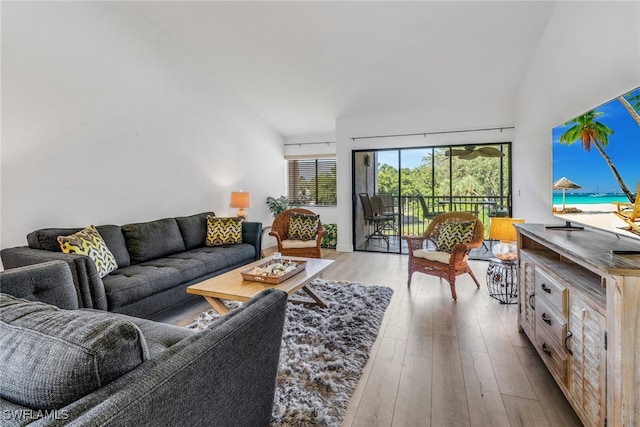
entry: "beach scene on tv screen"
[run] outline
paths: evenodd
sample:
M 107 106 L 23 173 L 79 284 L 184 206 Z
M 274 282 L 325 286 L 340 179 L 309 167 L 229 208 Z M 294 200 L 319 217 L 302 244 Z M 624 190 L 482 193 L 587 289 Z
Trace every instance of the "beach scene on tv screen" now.
M 634 207 L 640 185 L 640 87 L 615 97 L 608 102 L 553 128 L 552 132 L 553 148 L 553 214 L 563 219 L 640 238 L 640 218 L 636 218 L 637 211 Z

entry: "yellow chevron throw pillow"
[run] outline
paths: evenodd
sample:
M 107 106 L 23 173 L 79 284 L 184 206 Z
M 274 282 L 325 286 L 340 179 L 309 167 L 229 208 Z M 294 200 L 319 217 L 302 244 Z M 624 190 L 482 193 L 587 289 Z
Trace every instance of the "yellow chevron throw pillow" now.
M 101 278 L 118 268 L 118 266 L 114 256 L 97 230 L 92 224 L 84 229 L 78 232 L 68 236 L 58 236 L 57 239 L 63 253 L 67 253 L 87 256 L 93 260 Z
M 475 227 L 475 221 L 467 221 L 469 222 L 449 223 L 442 225 L 438 239 L 436 243 L 436 248 L 438 251 L 451 253 L 454 246 L 460 243 L 467 243 L 472 241 Z
M 318 233 L 319 219 L 319 215 L 296 213 L 298 212 L 291 212 L 288 233 L 288 239 L 293 240 L 300 240 L 305 241 L 314 240 Z
M 242 243 L 242 219 L 235 217 L 216 217 L 209 215 L 207 217 L 207 229 L 206 246 L 218 246 Z

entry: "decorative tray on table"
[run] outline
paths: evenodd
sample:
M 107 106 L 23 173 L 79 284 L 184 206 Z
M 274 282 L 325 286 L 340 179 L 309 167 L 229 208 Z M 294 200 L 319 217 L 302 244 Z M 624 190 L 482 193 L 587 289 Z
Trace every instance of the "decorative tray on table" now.
M 277 284 L 288 279 L 292 276 L 301 272 L 306 268 L 306 261 L 282 260 L 281 264 L 273 261 L 266 262 L 255 267 L 250 270 L 241 273 L 244 280 L 260 282 L 272 284 Z

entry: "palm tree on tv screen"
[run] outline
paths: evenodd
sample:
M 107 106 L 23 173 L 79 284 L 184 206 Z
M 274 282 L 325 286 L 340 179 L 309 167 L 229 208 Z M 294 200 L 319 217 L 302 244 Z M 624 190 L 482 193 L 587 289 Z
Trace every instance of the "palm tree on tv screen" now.
M 640 126 L 640 92 L 633 94 L 634 90 L 618 97 L 619 102 L 622 104 L 639 126 Z
M 559 143 L 570 145 L 580 140 L 583 148 L 589 153 L 592 146 L 599 152 L 609 167 L 623 192 L 628 198 L 632 202 L 636 199 L 625 185 L 618 171 L 608 155 L 606 154 L 604 149 L 609 144 L 608 136 L 615 132 L 602 123 L 596 120 L 603 113 L 592 110 L 566 123 L 567 126 L 572 125 L 560 138 Z

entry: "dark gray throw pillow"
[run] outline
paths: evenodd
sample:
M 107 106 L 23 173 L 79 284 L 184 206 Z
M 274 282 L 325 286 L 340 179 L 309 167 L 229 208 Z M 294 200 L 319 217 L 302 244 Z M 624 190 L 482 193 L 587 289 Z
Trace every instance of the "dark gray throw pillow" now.
M 205 212 L 202 213 L 184 217 L 177 217 L 175 218 L 181 233 L 187 250 L 205 246 L 205 242 L 207 234 L 207 216 L 210 215 L 215 216 L 214 212 Z
M 174 218 L 168 218 L 149 222 L 128 224 L 121 227 L 132 264 L 136 264 L 179 252 L 185 251 L 185 245 L 183 240 L 177 223 Z
M 48 304 L 27 301 L 0 293 L 0 391 L 0 398 L 35 409 L 58 409 L 75 401 L 121 376 L 138 366 L 148 357 L 147 345 L 139 329 L 132 323 L 105 312 L 63 310 Z

